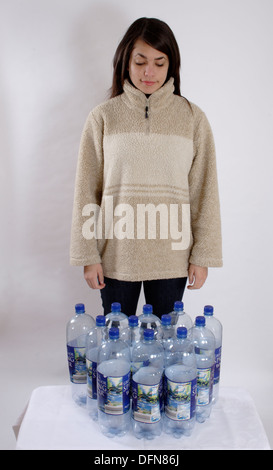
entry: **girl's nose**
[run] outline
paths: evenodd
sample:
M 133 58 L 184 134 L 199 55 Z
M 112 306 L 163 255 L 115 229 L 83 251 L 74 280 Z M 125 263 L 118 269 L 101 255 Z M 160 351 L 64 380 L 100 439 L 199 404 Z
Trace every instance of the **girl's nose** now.
M 154 76 L 154 66 L 150 64 L 147 64 L 145 68 L 145 72 L 144 70 L 145 76 Z

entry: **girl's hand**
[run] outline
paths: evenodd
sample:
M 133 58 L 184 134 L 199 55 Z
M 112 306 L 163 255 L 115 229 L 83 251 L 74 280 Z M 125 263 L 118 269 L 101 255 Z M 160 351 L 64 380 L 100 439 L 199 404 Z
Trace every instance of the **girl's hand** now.
M 92 264 L 94 265 L 85 266 L 84 269 L 84 277 L 86 281 L 90 288 L 95 289 L 102 289 L 105 287 L 103 271 L 102 266 L 101 264 Z
M 207 278 L 208 274 L 208 268 L 206 267 L 202 267 L 191 264 L 190 263 L 189 268 L 188 275 L 189 285 L 186 287 L 191 290 L 196 289 L 200 289 L 204 284 Z

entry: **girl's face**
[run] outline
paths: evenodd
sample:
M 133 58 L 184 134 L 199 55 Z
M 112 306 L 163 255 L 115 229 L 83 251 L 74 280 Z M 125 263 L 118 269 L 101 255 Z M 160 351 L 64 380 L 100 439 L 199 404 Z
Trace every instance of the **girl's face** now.
M 132 84 L 145 94 L 151 94 L 159 89 L 165 83 L 167 76 L 169 64 L 169 60 L 167 55 L 157 50 L 150 46 L 139 38 L 134 44 L 134 48 L 131 54 L 129 62 L 129 74 Z

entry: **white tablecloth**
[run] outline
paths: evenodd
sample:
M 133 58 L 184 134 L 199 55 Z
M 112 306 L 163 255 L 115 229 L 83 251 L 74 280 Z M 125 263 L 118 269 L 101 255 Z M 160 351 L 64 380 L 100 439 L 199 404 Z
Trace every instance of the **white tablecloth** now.
M 158 450 L 222 450 L 226 449 L 249 450 L 269 450 L 270 446 L 262 424 L 252 399 L 245 389 L 224 387 L 220 389 L 220 396 L 218 402 L 213 407 L 210 419 L 202 424 L 196 423 L 192 436 L 175 439 L 164 433 L 156 440 L 138 440 L 130 433 L 122 437 L 106 438 L 101 434 L 98 423 L 94 423 L 88 416 L 86 410 L 77 406 L 72 400 L 69 386 L 48 386 L 35 389 L 32 393 L 18 436 L 16 450 L 68 450 L 72 449 L 85 450 Z

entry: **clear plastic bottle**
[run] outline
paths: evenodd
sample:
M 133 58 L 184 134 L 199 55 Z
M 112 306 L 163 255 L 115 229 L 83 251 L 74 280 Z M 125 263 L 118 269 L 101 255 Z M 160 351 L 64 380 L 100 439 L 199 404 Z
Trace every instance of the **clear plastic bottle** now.
M 204 316 L 196 316 L 195 325 L 193 329 L 193 342 L 195 347 L 195 351 L 197 366 L 197 393 L 196 416 L 197 421 L 202 423 L 210 416 L 212 404 L 213 383 L 215 356 L 215 338 L 213 334 L 206 326 L 206 320 Z
M 163 314 L 161 318 L 161 322 L 162 344 L 164 349 L 166 349 L 168 345 L 174 338 L 174 326 L 170 324 L 172 319 L 170 314 Z
M 98 352 L 100 347 L 102 343 L 106 341 L 105 316 L 99 314 L 96 318 L 96 326 L 92 328 L 87 336 L 86 341 L 86 356 L 87 378 L 87 409 L 89 414 L 94 421 L 97 421 L 98 417 L 97 394 L 97 370 Z
M 193 323 L 191 318 L 189 314 L 187 314 L 184 310 L 184 303 L 181 301 L 176 301 L 174 304 L 174 309 L 170 314 L 172 318 L 172 325 L 174 325 L 175 330 L 175 334 L 178 327 L 186 327 L 188 332 L 188 338 L 191 338 L 192 334 Z
M 143 307 L 143 313 L 137 318 L 139 318 L 140 328 L 140 336 L 142 340 L 143 338 L 145 329 L 153 329 L 154 331 L 154 336 L 156 340 L 161 340 L 162 336 L 161 323 L 160 318 L 153 314 L 153 309 L 152 305 L 146 303 Z
M 128 343 L 130 349 L 130 353 L 132 354 L 132 350 L 135 344 L 137 344 L 140 340 L 140 332 L 138 318 L 136 315 L 132 315 L 128 318 L 129 324 L 129 329 L 128 336 L 126 340 Z
M 123 341 L 119 339 L 119 329 L 112 327 L 109 331 L 109 339 L 101 345 L 98 354 L 97 381 L 98 420 L 102 433 L 108 437 L 118 436 L 122 436 L 128 432 L 130 428 L 130 382 L 131 372 L 130 351 L 128 345 Z
M 197 371 L 196 360 L 193 343 L 187 337 L 187 329 L 184 327 L 178 327 L 177 332 L 177 336 L 165 351 L 165 402 L 164 425 L 164 429 L 167 434 L 172 434 L 174 438 L 179 438 L 183 435 L 190 436 L 194 427 L 195 422 L 196 406 Z
M 220 371 L 221 364 L 222 344 L 222 325 L 220 321 L 214 316 L 214 308 L 210 305 L 206 305 L 204 308 L 204 313 L 206 320 L 206 327 L 212 331 L 215 337 L 215 361 L 214 376 L 213 397 L 212 401 L 214 405 L 218 399 L 219 393 Z
M 120 332 L 120 335 L 122 330 L 125 330 L 123 334 L 123 340 L 127 340 L 126 335 L 128 331 L 128 319 L 127 315 L 122 312 L 121 311 L 121 304 L 117 302 L 115 302 L 111 304 L 111 312 L 106 315 L 106 321 L 107 335 L 109 332 L 110 328 L 115 327 L 115 328 L 119 328 Z
M 161 434 L 162 430 L 163 395 L 163 380 L 162 380 L 164 368 L 164 352 L 163 347 L 159 341 L 155 341 L 154 333 L 154 329 L 145 329 L 143 335 L 143 339 L 133 347 L 132 356 L 132 417 L 133 433 L 138 439 L 145 438 L 150 440 L 157 437 Z
M 89 315 L 85 313 L 85 305 L 81 303 L 75 305 L 75 316 L 67 323 L 66 332 L 67 351 L 69 372 L 70 376 L 72 395 L 73 400 L 80 406 L 85 406 L 87 393 L 86 388 L 87 379 L 86 360 L 86 337 L 90 330 L 95 324 L 94 319 Z

